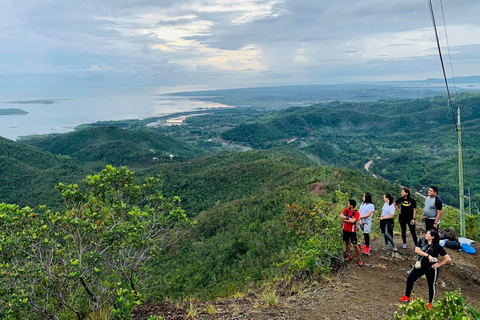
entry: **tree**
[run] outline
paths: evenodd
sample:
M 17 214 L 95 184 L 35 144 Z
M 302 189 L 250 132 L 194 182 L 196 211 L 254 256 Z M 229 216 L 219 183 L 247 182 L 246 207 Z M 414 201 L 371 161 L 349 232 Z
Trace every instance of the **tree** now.
M 36 212 L 29 207 L 21 208 L 15 205 L 0 204 L 0 295 L 3 300 L 0 305 L 0 315 L 4 318 L 24 318 L 36 314 L 51 319 L 72 318 L 83 319 L 90 313 L 111 308 L 112 315 L 120 319 L 129 319 L 134 303 L 139 301 L 140 296 L 137 286 L 139 275 L 146 271 L 145 262 L 162 249 L 178 240 L 188 225 L 188 220 L 179 205 L 180 198 L 169 199 L 162 196 L 159 179 L 149 177 L 142 185 L 134 185 L 134 174 L 124 167 L 117 169 L 108 165 L 100 174 L 85 177 L 83 186 L 59 184 L 57 188 L 62 194 L 67 208 L 64 213 L 54 212 L 43 206 Z

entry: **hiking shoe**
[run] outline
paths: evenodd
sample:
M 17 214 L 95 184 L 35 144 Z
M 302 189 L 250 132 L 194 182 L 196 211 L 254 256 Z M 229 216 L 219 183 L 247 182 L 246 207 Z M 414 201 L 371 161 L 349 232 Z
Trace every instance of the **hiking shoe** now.
M 350 261 L 351 259 L 352 261 L 352 257 L 350 255 L 348 256 L 343 260 L 346 262 Z
M 427 308 L 429 310 L 431 310 L 432 304 L 433 303 L 428 303 Z
M 398 300 L 404 302 L 409 302 L 411 300 L 410 297 L 408 297 L 404 295 L 405 296 L 403 296 Z
M 394 247 L 393 250 L 395 252 L 399 251 L 398 250 L 397 247 Z
M 364 264 L 362 260 L 358 260 L 358 265 L 361 267 L 363 267 Z
M 365 249 L 368 247 L 366 245 L 362 245 L 361 247 L 360 245 L 360 249 L 364 250 Z
M 402 248 L 405 249 L 407 249 L 407 244 L 403 244 Z
M 363 253 L 363 254 L 368 255 L 370 254 L 371 247 L 369 246 L 370 247 L 366 247 Z
M 383 249 L 381 250 L 386 251 L 388 248 L 388 246 L 385 246 L 381 248 Z

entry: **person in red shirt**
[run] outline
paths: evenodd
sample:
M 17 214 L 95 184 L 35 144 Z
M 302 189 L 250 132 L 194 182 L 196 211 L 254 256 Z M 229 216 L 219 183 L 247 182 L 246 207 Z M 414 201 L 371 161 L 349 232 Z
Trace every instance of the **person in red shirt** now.
M 353 259 L 350 253 L 350 243 L 354 246 L 356 253 L 359 266 L 363 266 L 363 262 L 361 258 L 360 249 L 357 239 L 356 230 L 356 222 L 359 220 L 360 214 L 357 210 L 355 210 L 356 205 L 356 201 L 350 198 L 348 201 L 347 207 L 343 209 L 339 216 L 343 222 L 343 241 L 345 241 L 347 255 L 345 259 L 346 263 L 347 262 Z

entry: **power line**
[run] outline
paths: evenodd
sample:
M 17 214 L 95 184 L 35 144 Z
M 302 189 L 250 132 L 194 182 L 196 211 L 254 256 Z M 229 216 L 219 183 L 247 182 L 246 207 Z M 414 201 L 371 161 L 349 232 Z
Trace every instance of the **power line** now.
M 435 19 L 433 8 L 431 0 L 428 0 L 429 7 L 433 25 L 435 33 L 438 51 L 443 73 L 445 83 L 448 97 L 448 101 L 452 112 L 452 117 L 455 126 L 457 133 L 459 129 L 456 122 L 454 109 L 451 101 L 451 97 L 447 79 L 443 58 L 440 45 L 437 29 Z

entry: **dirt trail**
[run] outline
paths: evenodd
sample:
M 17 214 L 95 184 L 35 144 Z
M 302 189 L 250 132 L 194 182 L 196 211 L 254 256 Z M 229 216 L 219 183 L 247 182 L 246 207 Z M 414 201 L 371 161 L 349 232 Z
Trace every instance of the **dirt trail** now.
M 337 273 L 319 283 L 312 284 L 308 290 L 299 294 L 280 295 L 277 305 L 273 307 L 266 307 L 265 299 L 259 294 L 251 294 L 240 299 L 230 299 L 220 300 L 211 304 L 215 307 L 215 311 L 207 312 L 207 306 L 211 303 L 201 303 L 195 304 L 196 315 L 193 319 L 232 319 L 253 320 L 286 319 L 310 320 L 323 319 L 392 319 L 393 314 L 397 309 L 398 299 L 404 294 L 406 278 L 413 265 L 416 256 L 411 238 L 407 236 L 409 249 L 399 249 L 398 253 L 391 250 L 383 251 L 383 237 L 372 241 L 372 250 L 370 256 L 364 256 L 365 265 L 361 268 L 357 264 L 355 259 L 343 265 Z M 437 285 L 437 300 L 441 299 L 446 291 L 459 290 L 469 305 L 480 307 L 480 262 L 479 254 L 473 255 L 446 249 L 452 259 L 452 265 L 443 266 L 440 270 Z M 169 304 L 143 306 L 134 319 L 147 319 L 149 314 L 161 315 L 166 319 L 186 319 L 186 311 L 177 309 Z M 426 279 L 422 278 L 416 282 L 412 294 L 412 298 L 428 299 L 428 293 Z M 402 242 L 400 236 L 396 235 L 394 241 L 400 248 Z M 474 244 L 479 251 L 480 246 Z

